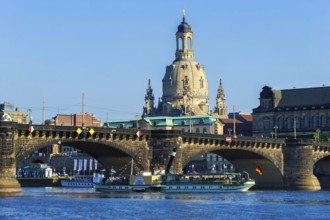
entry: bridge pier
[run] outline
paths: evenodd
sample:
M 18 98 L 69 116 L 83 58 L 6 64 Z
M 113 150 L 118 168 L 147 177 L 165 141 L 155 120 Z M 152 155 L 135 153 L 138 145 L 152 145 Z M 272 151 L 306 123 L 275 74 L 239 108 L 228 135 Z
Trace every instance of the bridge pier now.
M 284 149 L 284 180 L 287 190 L 303 190 L 316 191 L 321 189 L 318 179 L 314 176 L 313 171 L 313 147 L 311 143 L 300 139 L 301 140 L 291 139 L 286 140 L 286 145 Z
M 19 183 L 16 179 L 16 160 L 14 146 L 13 135 L 14 137 L 13 128 L 16 123 L 10 122 L 0 122 L 0 178 L 0 194 L 12 193 L 16 193 L 21 191 L 21 187 Z

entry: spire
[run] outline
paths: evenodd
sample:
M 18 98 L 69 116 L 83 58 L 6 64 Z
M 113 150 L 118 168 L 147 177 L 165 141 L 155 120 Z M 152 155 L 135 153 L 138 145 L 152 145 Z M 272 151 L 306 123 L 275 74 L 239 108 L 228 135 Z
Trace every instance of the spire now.
M 214 113 L 220 117 L 228 117 L 228 111 L 226 105 L 226 100 L 224 90 L 222 83 L 222 81 L 220 78 L 220 83 L 219 85 L 217 97 L 216 102 L 215 112 Z
M 222 84 L 222 79 L 220 79 L 220 84 L 218 90 L 217 98 L 224 98 L 225 97 L 224 90 Z
M 153 90 L 151 86 L 151 81 L 149 78 L 148 82 L 148 86 L 146 90 L 145 101 L 145 105 L 143 109 L 143 116 L 148 116 L 152 115 L 155 109 L 154 104 L 154 97 Z
M 183 14 L 183 23 L 185 23 L 185 20 L 186 12 L 184 8 L 182 12 Z

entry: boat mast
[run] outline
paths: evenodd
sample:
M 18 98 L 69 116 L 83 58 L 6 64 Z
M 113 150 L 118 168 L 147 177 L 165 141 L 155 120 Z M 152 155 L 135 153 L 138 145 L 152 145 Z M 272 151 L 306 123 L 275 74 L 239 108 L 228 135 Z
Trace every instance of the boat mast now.
M 131 166 L 131 175 L 133 175 L 133 167 L 134 161 L 132 157 Z

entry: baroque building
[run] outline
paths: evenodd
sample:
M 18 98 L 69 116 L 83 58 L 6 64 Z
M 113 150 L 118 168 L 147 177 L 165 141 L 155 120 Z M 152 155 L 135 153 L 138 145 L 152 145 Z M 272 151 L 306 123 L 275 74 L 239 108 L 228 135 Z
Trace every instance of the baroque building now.
M 158 101 L 158 106 L 155 107 L 153 90 L 149 79 L 145 97 L 145 104 L 143 108 L 142 119 L 138 122 L 140 127 L 146 129 L 162 129 L 181 130 L 185 132 L 202 133 L 208 133 L 223 134 L 223 123 L 218 118 L 228 118 L 228 112 L 226 106 L 226 101 L 221 79 L 217 96 L 215 112 L 210 111 L 208 91 L 208 80 L 205 73 L 204 66 L 195 60 L 194 43 L 194 37 L 191 27 L 187 22 L 184 12 L 182 21 L 177 28 L 176 37 L 176 45 L 175 58 L 171 65 L 167 66 L 162 82 L 162 96 Z M 134 119 L 130 121 L 113 121 L 105 126 L 134 127 Z
M 260 104 L 257 108 L 253 109 L 253 135 L 258 136 L 262 135 L 265 136 L 289 135 L 305 135 L 318 133 L 318 134 L 330 134 L 330 87 L 322 86 L 324 87 L 306 88 L 296 89 L 274 90 L 268 86 L 264 86 L 260 94 Z
M 149 82 L 145 99 L 145 104 L 143 114 L 143 116 L 154 116 L 158 115 L 167 116 L 202 115 L 206 115 L 210 114 L 208 90 L 208 81 L 204 70 L 204 66 L 197 62 L 194 55 L 194 42 L 193 33 L 190 26 L 186 21 L 184 13 L 183 19 L 176 32 L 176 46 L 175 59 L 172 64 L 166 67 L 166 71 L 162 83 L 162 88 L 163 94 L 161 99 L 158 104 L 157 111 L 154 111 L 153 106 L 154 97 L 150 85 L 150 80 Z

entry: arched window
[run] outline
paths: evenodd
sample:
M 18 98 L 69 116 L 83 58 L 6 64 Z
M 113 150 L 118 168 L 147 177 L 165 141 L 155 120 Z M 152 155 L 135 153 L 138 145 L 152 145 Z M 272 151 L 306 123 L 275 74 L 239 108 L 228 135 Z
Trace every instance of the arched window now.
M 321 127 L 323 128 L 327 127 L 327 119 L 326 115 L 322 115 L 321 118 Z
M 172 86 L 172 78 L 170 76 L 169 80 L 168 84 L 169 82 L 168 87 L 171 88 Z
M 204 81 L 202 77 L 200 79 L 200 87 L 201 89 L 204 88 Z
M 287 117 L 286 121 L 287 129 L 292 129 L 293 127 L 292 117 L 290 116 L 288 117 Z
M 283 119 L 281 115 L 278 119 L 278 124 L 277 122 L 278 126 L 278 129 L 283 129 Z
M 206 134 L 207 132 L 207 128 L 204 127 L 203 129 L 203 133 Z
M 187 48 L 190 49 L 191 49 L 191 38 L 189 36 L 187 39 Z
M 306 114 L 303 118 L 303 128 L 308 128 L 309 126 L 309 120 L 307 115 Z
M 196 133 L 200 133 L 200 129 L 198 127 L 196 130 Z
M 294 122 L 296 126 L 297 130 L 299 128 L 301 128 L 301 118 L 298 116 L 295 117 L 295 122 Z
M 183 50 L 183 39 L 180 37 L 178 40 L 178 48 L 179 50 Z
M 313 117 L 312 115 L 312 128 L 317 128 L 318 126 L 318 116 L 314 115 Z
M 263 129 L 271 129 L 270 120 L 268 117 L 264 117 L 266 118 L 263 118 Z

